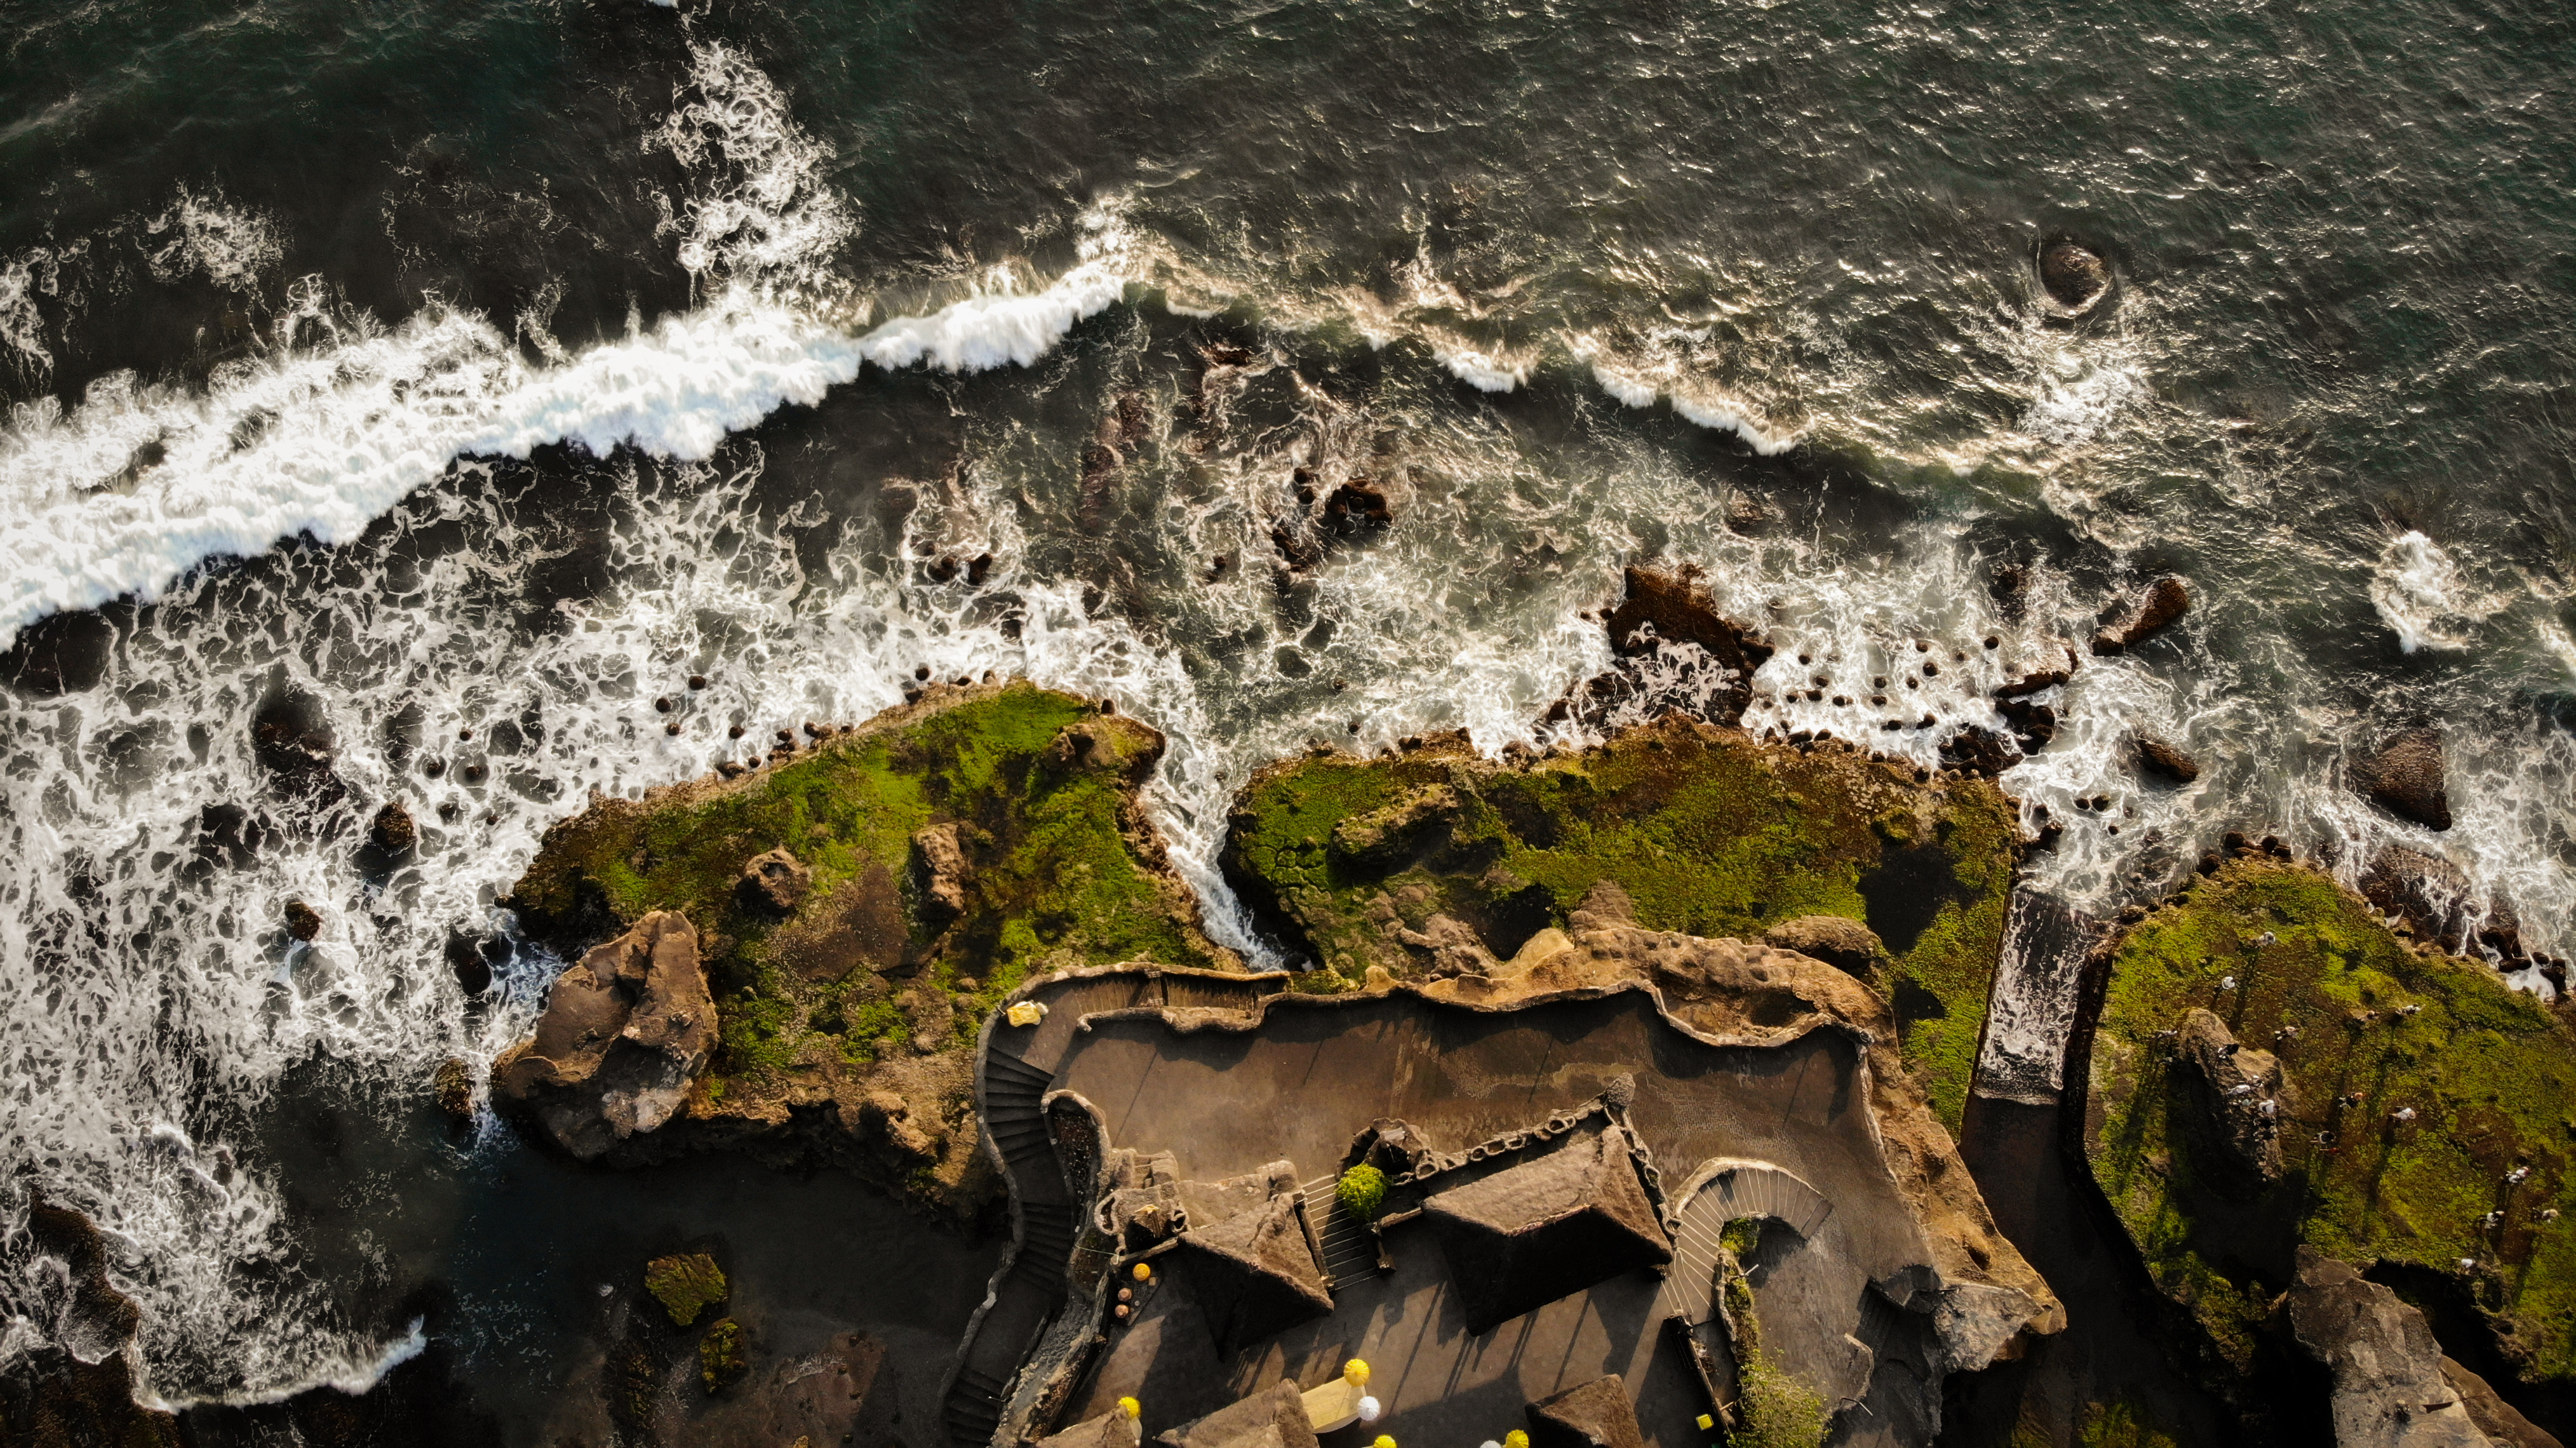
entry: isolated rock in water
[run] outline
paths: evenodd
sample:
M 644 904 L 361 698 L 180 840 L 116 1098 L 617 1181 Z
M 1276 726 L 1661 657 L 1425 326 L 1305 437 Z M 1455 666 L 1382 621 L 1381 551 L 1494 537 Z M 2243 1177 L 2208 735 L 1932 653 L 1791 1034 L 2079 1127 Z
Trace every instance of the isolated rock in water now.
M 2157 579 L 2123 605 L 2119 621 L 2101 628 L 2092 641 L 2092 652 L 2099 657 L 2121 653 L 2182 616 L 2191 604 L 2188 588 L 2179 577 L 2167 576 Z
M 2448 830 L 2453 822 L 2444 781 L 2444 748 L 2439 730 L 2427 725 L 2401 732 L 2373 755 L 2354 765 L 2353 784 L 2375 802 L 2401 817 L 2436 831 Z
M 2383 1286 L 2366 1280 L 2350 1265 L 2303 1245 L 2298 1251 L 2297 1279 L 2282 1304 L 2297 1343 L 2331 1370 L 2334 1385 L 2331 1405 L 2337 1448 L 2485 1448 L 2491 1441 L 2473 1422 L 2467 1406 L 2443 1374 L 2441 1351 L 2421 1313 Z
M 1879 966 L 1891 960 L 1878 936 L 1863 923 L 1840 916 L 1819 915 L 1794 918 L 1770 929 L 1763 936 L 1764 943 L 1819 959 L 1866 981 Z
M 686 1327 L 693 1324 L 700 1313 L 729 1299 L 729 1283 L 719 1264 L 707 1253 L 688 1253 L 655 1258 L 646 1265 L 645 1284 L 648 1292 L 660 1303 L 675 1326 Z
M 435 1098 L 441 1111 L 458 1120 L 470 1120 L 474 1114 L 473 1097 L 473 1081 L 470 1067 L 464 1059 L 451 1057 L 444 1060 L 435 1071 L 433 1081 Z
M 387 802 L 370 821 L 369 844 L 376 853 L 388 861 L 395 862 L 408 859 L 418 847 L 418 833 L 416 823 L 408 809 L 400 800 Z
M 2184 784 L 2195 782 L 2201 772 L 2197 761 L 2180 748 L 2154 735 L 2141 732 L 2134 739 L 2139 765 L 2142 770 Z
M 964 885 L 967 863 L 957 825 L 953 822 L 922 828 L 911 839 L 918 853 L 921 908 L 925 915 L 942 924 L 962 914 L 968 905 Z
M 793 914 L 812 884 L 811 871 L 783 846 L 753 857 L 745 864 L 738 886 L 739 895 L 747 907 L 782 917 Z
M 2222 1020 L 2203 1008 L 2188 1011 L 2178 1034 L 2181 1056 L 2197 1074 L 2202 1093 L 2199 1141 L 2212 1159 L 2204 1163 L 2204 1174 L 2223 1195 L 2248 1199 L 2278 1182 L 2284 1169 L 2279 1135 L 2283 1119 L 2293 1114 L 2282 1070 L 2274 1054 L 2240 1046 Z
M 530 1113 L 566 1150 L 583 1159 L 594 1158 L 628 1137 L 655 1129 L 678 1110 L 716 1040 L 717 1015 L 701 969 L 696 930 L 675 911 L 650 913 L 627 934 L 591 950 L 558 978 L 533 1037 L 496 1062 L 492 1085 L 497 1102 Z
M 2107 263 L 2098 253 L 2072 242 L 2060 240 L 2049 243 L 2042 249 L 2039 264 L 2041 281 L 2053 299 L 2072 312 L 2085 310 L 2101 297 L 2109 285 L 2110 275 Z
M 318 911 L 302 900 L 289 900 L 284 907 L 283 916 L 287 932 L 296 940 L 309 943 L 318 937 L 325 923 Z

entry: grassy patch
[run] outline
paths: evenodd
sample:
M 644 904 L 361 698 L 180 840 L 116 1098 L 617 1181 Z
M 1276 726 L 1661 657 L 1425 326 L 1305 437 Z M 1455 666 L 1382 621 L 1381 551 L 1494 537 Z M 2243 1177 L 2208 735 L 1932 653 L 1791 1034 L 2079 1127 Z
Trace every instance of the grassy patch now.
M 2134 925 L 2115 945 L 2093 1056 L 2087 1142 L 2091 1170 L 2143 1251 L 2159 1287 L 2192 1309 L 2223 1357 L 2242 1370 L 2253 1362 L 2257 1329 L 2301 1242 L 2356 1264 L 2389 1259 L 2460 1277 L 2535 1377 L 2561 1377 L 2576 1369 L 2576 1222 L 2545 1222 L 2543 1213 L 2567 1206 L 2567 1165 L 2576 1122 L 2576 1036 L 2533 997 L 2510 990 L 2486 967 L 2418 949 L 2390 931 L 2367 905 L 2312 869 L 2241 860 Z M 2196 1173 L 2193 1093 L 2166 1033 L 2194 1006 L 2215 1012 L 2245 1045 L 2277 1052 L 2291 1087 L 2283 1106 L 2284 1178 L 2251 1200 L 2225 1200 Z
M 616 932 L 652 910 L 679 910 L 698 928 L 720 1014 L 718 1073 L 737 1100 L 800 1070 L 864 1067 L 922 1032 L 944 1047 L 968 1042 L 985 1014 L 1034 970 L 1143 958 L 1187 966 L 1220 963 L 1195 924 L 1194 909 L 1136 810 L 1134 791 L 1161 752 L 1159 734 L 1075 696 L 1015 684 L 968 691 L 943 707 L 904 710 L 854 733 L 836 735 L 737 781 L 705 780 L 635 801 L 605 800 L 554 828 L 510 901 L 531 933 L 569 954 Z M 961 914 L 925 914 L 913 839 L 929 826 L 954 826 L 964 862 Z M 811 873 L 804 900 L 783 920 L 737 891 L 747 861 L 784 847 Z
M 1439 914 L 1467 923 L 1497 955 L 1508 957 L 1532 931 L 1556 924 L 1605 879 L 1627 890 L 1644 927 L 1747 939 L 1799 915 L 1836 914 L 1872 925 L 1896 958 L 1878 985 L 1897 1006 L 1904 1052 L 1953 1131 L 1962 1114 L 2019 854 L 2017 819 L 1997 789 L 1983 781 L 1916 786 L 1908 770 L 1847 751 L 1763 746 L 1739 734 L 1676 723 L 1631 731 L 1599 750 L 1520 765 L 1491 765 L 1459 743 L 1442 743 L 1389 760 L 1313 755 L 1264 770 L 1238 798 L 1224 860 L 1230 880 L 1268 923 L 1346 979 L 1378 964 L 1401 976 L 1418 973 L 1430 954 L 1401 940 Z

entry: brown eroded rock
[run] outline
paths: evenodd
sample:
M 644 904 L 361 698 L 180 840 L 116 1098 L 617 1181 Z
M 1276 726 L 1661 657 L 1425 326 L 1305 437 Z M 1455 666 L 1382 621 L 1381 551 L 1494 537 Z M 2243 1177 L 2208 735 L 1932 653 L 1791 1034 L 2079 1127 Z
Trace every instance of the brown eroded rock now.
M 2071 312 L 2087 311 L 2108 290 L 2110 274 L 2107 262 L 2099 253 L 2066 239 L 2048 242 L 2041 250 L 2038 265 L 2041 282 L 2053 300 Z
M 2145 771 L 2179 783 L 2187 784 L 2196 781 L 2200 772 L 2199 765 L 2188 753 L 2160 737 L 2141 731 L 2132 736 L 2139 767 Z
M 2097 632 L 2090 647 L 2096 656 L 2118 655 L 2182 616 L 2191 604 L 2189 590 L 2180 578 L 2169 575 L 2159 578 L 2121 604 L 2118 621 L 2106 625 Z
M 283 918 L 288 933 L 296 940 L 309 943 L 319 936 L 324 923 L 320 913 L 307 903 L 299 899 L 287 901 L 283 911 Z
M 2394 844 L 2378 850 L 2359 880 L 2360 893 L 2381 913 L 2398 917 L 2418 934 L 2454 952 L 2465 950 L 2468 928 L 2477 911 L 2468 877 L 2447 859 Z
M 782 845 L 755 856 L 745 864 L 738 886 L 739 897 L 746 906 L 780 917 L 792 915 L 811 887 L 811 870 Z
M 1869 980 L 1878 966 L 1891 960 L 1880 938 L 1866 925 L 1842 916 L 1818 915 L 1795 918 L 1770 928 L 1762 938 L 1765 944 L 1803 954 L 1839 968 L 1863 980 Z
M 943 924 L 958 917 L 967 907 L 965 880 L 968 864 L 957 823 L 951 822 L 926 827 L 913 835 L 912 842 L 917 852 L 920 908 L 933 924 Z
M 107 1244 L 95 1225 L 81 1212 L 51 1204 L 38 1191 L 27 1209 L 26 1237 L 36 1253 L 62 1263 L 65 1272 L 43 1306 L 52 1310 L 52 1342 L 39 1344 L 13 1364 L 15 1382 L 0 1384 L 0 1444 L 28 1443 L 33 1448 L 95 1444 L 129 1448 L 174 1448 L 181 1441 L 176 1417 L 138 1405 L 134 1396 L 133 1340 L 141 1319 L 140 1307 L 113 1286 L 107 1275 Z
M 2444 781 L 2445 763 L 2442 737 L 2437 727 L 2421 726 L 2398 733 L 2374 753 L 2353 765 L 2353 784 L 2376 803 L 2401 817 L 2436 831 L 2447 831 L 2453 822 Z
M 2561 1448 L 2560 1441 L 2501 1398 L 2483 1377 L 2446 1355 L 2439 1360 L 2443 1378 L 2459 1396 L 2474 1425 L 2500 1448 Z
M 1594 725 L 1606 722 L 1623 702 L 1656 686 L 1646 670 L 1661 643 L 1696 645 L 1715 667 L 1733 676 L 1709 693 L 1701 709 L 1714 723 L 1733 724 L 1752 701 L 1751 677 L 1775 651 L 1757 632 L 1726 617 L 1699 583 L 1700 571 L 1690 566 L 1673 569 L 1631 564 L 1624 571 L 1625 596 L 1605 617 L 1609 640 L 1623 662 L 1560 699 L 1547 716 L 1552 721 L 1579 715 Z
M 559 1144 L 578 1158 L 593 1159 L 628 1137 L 654 1130 L 679 1109 L 717 1039 L 717 1015 L 699 961 L 697 932 L 678 912 L 657 911 L 645 916 L 630 932 L 593 949 L 558 978 L 533 1036 L 496 1061 L 492 1079 L 495 1103 L 531 1115 Z
M 2337 1448 L 2485 1448 L 2490 1442 L 2444 1374 L 2441 1351 L 2420 1311 L 2398 1299 L 2389 1288 L 2363 1279 L 2351 1265 L 2301 1245 L 2296 1280 L 2280 1306 L 2296 1343 L 2328 1368 L 2333 1376 L 2332 1412 Z
M 2178 1034 L 2180 1056 L 2196 1072 L 2202 1119 L 2195 1123 L 2201 1140 L 2211 1148 L 2203 1174 L 2217 1191 L 2239 1200 L 2251 1198 L 2279 1181 L 2284 1167 L 2279 1132 L 2283 1120 L 2295 1113 L 2282 1067 L 2272 1053 L 2240 1046 L 2224 1022 L 2209 1010 L 2194 1008 L 2186 1014 Z

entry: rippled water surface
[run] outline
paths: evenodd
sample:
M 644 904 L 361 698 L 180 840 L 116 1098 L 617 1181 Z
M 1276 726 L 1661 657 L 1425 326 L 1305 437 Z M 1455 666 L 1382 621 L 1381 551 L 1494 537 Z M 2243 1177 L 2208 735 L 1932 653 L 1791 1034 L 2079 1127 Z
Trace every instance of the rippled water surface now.
M 1544 708 L 1609 657 L 1594 612 L 1636 557 L 1695 563 L 1727 608 L 1775 638 L 1754 727 L 1834 729 L 1928 761 L 2006 676 L 2081 646 L 2115 593 L 2166 571 L 2191 581 L 2193 611 L 2145 648 L 2085 664 L 2056 701 L 2064 727 L 2006 782 L 2070 823 L 2041 880 L 2092 910 L 2159 887 L 2229 828 L 2277 834 L 2349 871 L 2389 841 L 2445 855 L 2542 950 L 2576 947 L 2569 438 L 2576 284 L 2576 20 L 2557 5 L 1183 4 L 249 6 L 39 2 L 0 41 L 0 632 L 23 636 L 0 708 L 0 1218 L 38 1189 L 95 1215 L 142 1303 L 150 1381 L 168 1399 L 253 1398 L 367 1372 L 408 1335 L 413 1254 L 302 1200 L 276 1139 L 291 1083 L 328 1071 L 341 1108 L 403 1122 L 440 1059 L 488 1056 L 522 1031 L 549 970 L 522 956 L 471 1006 L 445 956 L 451 932 L 484 929 L 546 824 L 587 798 L 697 775 L 729 752 L 725 728 L 868 716 L 913 674 L 1011 671 L 1114 698 L 1173 738 L 1151 799 L 1222 935 L 1257 951 L 1210 866 L 1231 782 L 1283 751 L 1464 726 L 1488 749 L 1545 736 Z M 2375 810 L 2344 787 L 2346 760 L 2394 729 L 2431 721 L 2445 734 L 2455 828 L 2438 836 Z M 1951 664 L 1908 698 L 1935 726 L 1879 732 L 1879 710 L 1783 699 L 1795 681 L 1909 670 L 1922 642 Z M 283 790 L 254 758 L 260 718 L 328 729 L 340 787 Z M 15 1238 L 0 1246 L 0 1356 L 45 1337 L 52 1289 Z M 2110 257 L 2113 293 L 2080 319 L 2047 302 L 2033 260 L 2056 237 Z M 388 798 L 423 820 L 422 858 L 369 877 L 350 847 Z M 2141 784 L 2125 743 L 2140 728 L 2186 745 L 2205 767 L 2188 788 Z M 1321 502 L 1353 477 L 1387 493 L 1392 525 L 1338 533 Z M 712 678 L 674 738 L 646 705 L 692 671 Z M 282 929 L 290 897 L 323 909 L 309 946 Z

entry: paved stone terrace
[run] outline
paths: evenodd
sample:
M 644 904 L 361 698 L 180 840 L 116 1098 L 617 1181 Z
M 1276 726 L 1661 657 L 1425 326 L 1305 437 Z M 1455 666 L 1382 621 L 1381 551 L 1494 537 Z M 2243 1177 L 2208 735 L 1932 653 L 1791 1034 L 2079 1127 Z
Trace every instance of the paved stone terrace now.
M 1775 1049 L 1715 1048 L 1674 1028 L 1642 989 L 1486 1011 L 1426 1001 L 1408 991 L 1368 997 L 1273 997 L 1258 1030 L 1227 1029 L 1180 1006 L 1253 1010 L 1262 984 L 1171 974 L 1076 977 L 1037 989 L 1051 1013 L 1039 1028 L 994 1027 L 988 1051 L 1052 1074 L 1052 1088 L 1077 1092 L 1101 1114 L 1111 1146 L 1174 1153 L 1185 1177 L 1213 1181 L 1286 1157 L 1314 1184 L 1338 1171 L 1354 1138 L 1380 1116 L 1407 1120 L 1448 1153 L 1587 1102 L 1623 1073 L 1637 1079 L 1630 1118 L 1674 1193 L 1711 1157 L 1763 1158 L 1804 1179 L 1834 1206 L 1803 1249 L 1765 1253 L 1755 1282 L 1768 1342 L 1788 1361 L 1823 1366 L 1828 1394 L 1866 1401 L 1849 1443 L 1924 1441 L 1902 1403 L 1921 1400 L 1918 1320 L 1877 1300 L 1867 1286 L 1924 1259 L 1911 1211 L 1886 1173 L 1862 1099 L 1857 1051 L 1830 1031 Z M 1383 1430 L 1411 1448 L 1466 1448 L 1521 1424 L 1521 1404 L 1613 1371 L 1626 1377 L 1655 1448 L 1697 1448 L 1710 1438 L 1692 1423 L 1704 1403 L 1678 1352 L 1660 1340 L 1666 1315 L 1707 1309 L 1706 1253 L 1684 1249 L 1672 1280 L 1630 1273 L 1471 1338 L 1450 1292 L 1448 1265 L 1426 1227 L 1406 1222 L 1387 1232 L 1394 1272 L 1342 1280 L 1334 1313 L 1219 1362 L 1181 1274 L 1168 1272 L 1102 1354 L 1063 1423 L 1106 1411 L 1124 1393 L 1143 1400 L 1149 1434 L 1214 1409 L 1285 1374 L 1310 1387 L 1355 1355 L 1371 1361 L 1388 1417 L 1353 1444 Z

